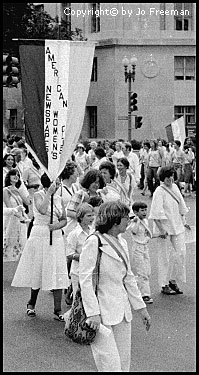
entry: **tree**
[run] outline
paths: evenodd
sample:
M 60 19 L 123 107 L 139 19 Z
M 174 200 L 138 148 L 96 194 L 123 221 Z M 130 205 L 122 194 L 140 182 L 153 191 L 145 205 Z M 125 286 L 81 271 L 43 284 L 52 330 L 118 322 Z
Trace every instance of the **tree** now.
M 19 57 L 18 43 L 12 41 L 12 38 L 33 39 L 55 39 L 82 40 L 86 40 L 82 35 L 82 31 L 76 27 L 75 31 L 67 31 L 66 23 L 63 19 L 59 29 L 58 21 L 57 17 L 53 19 L 48 13 L 43 10 L 37 10 L 33 3 L 3 3 L 3 51 L 6 53 L 10 53 L 14 55 Z

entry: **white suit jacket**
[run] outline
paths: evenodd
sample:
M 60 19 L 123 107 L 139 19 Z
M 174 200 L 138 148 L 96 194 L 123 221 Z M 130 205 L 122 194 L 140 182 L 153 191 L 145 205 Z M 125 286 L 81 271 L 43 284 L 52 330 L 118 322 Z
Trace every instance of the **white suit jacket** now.
M 98 238 L 94 235 L 87 238 L 84 245 L 80 256 L 79 273 L 79 278 L 83 302 L 87 317 L 100 314 L 101 315 L 102 323 L 106 325 L 115 325 L 120 323 L 123 319 L 125 317 L 127 321 L 131 321 L 132 317 L 131 306 L 136 310 L 146 307 L 137 285 L 136 279 L 131 270 L 127 244 L 124 239 L 120 238 L 120 242 L 124 248 L 123 255 L 127 261 L 128 271 L 127 271 L 123 261 L 117 254 L 113 248 L 99 234 L 102 244 L 102 254 L 100 262 L 100 271 L 98 291 L 98 298 L 96 297 L 92 283 L 92 274 L 96 264 L 98 249 Z

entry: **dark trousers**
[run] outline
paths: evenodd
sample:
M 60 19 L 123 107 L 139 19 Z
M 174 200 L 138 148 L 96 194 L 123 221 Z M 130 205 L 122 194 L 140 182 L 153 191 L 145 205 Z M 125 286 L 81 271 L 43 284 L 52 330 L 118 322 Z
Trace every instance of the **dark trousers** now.
M 141 176 L 139 186 L 141 190 L 144 186 L 145 173 L 144 172 L 144 163 L 141 163 L 140 174 Z
M 147 172 L 147 178 L 148 188 L 151 193 L 152 196 L 154 192 L 157 187 L 158 185 L 159 187 L 159 179 L 157 173 L 157 171 L 159 167 L 150 167 L 149 165 Z M 154 183 L 153 181 L 154 178 Z
M 62 292 L 62 289 L 55 289 L 53 290 L 54 304 L 54 312 L 56 313 L 61 311 Z M 28 305 L 29 305 L 33 306 L 33 308 L 35 307 L 38 295 L 40 289 L 32 289 L 31 287 L 31 296 L 29 302 L 28 300 Z

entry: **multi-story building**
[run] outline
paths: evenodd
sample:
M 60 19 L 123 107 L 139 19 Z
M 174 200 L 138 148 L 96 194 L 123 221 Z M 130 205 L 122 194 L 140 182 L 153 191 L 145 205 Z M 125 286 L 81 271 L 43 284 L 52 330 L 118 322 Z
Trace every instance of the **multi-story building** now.
M 177 118 L 184 116 L 187 135 L 195 134 L 196 124 L 196 100 L 195 95 L 196 75 L 195 71 L 196 65 L 196 3 L 44 3 L 44 9 L 53 16 L 57 15 L 71 24 L 71 29 L 80 28 L 87 40 L 96 42 L 94 61 L 89 94 L 86 106 L 84 122 L 81 134 L 82 139 L 96 138 L 101 139 L 116 139 L 120 138 L 127 139 L 128 135 L 128 84 L 125 80 L 122 61 L 125 55 L 129 60 L 134 55 L 137 59 L 135 71 L 135 80 L 132 84 L 132 91 L 137 93 L 138 110 L 132 113 L 132 126 L 131 139 L 140 140 L 161 137 L 167 139 L 165 127 Z M 135 130 L 134 121 L 134 115 L 142 116 L 143 126 Z M 43 6 L 40 2 L 37 6 Z

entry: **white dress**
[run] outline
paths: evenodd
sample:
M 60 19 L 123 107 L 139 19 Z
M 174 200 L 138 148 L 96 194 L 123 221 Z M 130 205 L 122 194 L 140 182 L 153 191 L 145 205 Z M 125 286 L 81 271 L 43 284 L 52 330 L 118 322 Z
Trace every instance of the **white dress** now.
M 33 201 L 34 223 L 30 236 L 27 241 L 26 244 L 11 285 L 17 287 L 30 287 L 34 289 L 40 288 L 44 290 L 59 289 L 63 289 L 67 288 L 69 284 L 64 242 L 61 229 L 52 231 L 52 245 L 50 245 L 50 233 L 48 225 L 50 222 L 50 203 L 46 214 L 44 215 L 40 214 L 36 208 Z M 61 199 L 57 194 L 52 198 L 54 199 L 53 214 L 53 223 L 57 223 L 61 213 Z M 42 189 L 39 193 L 44 197 L 45 193 Z
M 4 215 L 3 218 L 3 262 L 14 261 L 18 261 L 23 250 L 27 239 L 27 227 L 25 223 L 21 223 L 19 218 L 13 215 Z M 12 208 L 17 207 L 20 203 L 22 206 L 22 201 L 19 195 L 15 199 L 14 195 L 10 195 L 10 202 Z M 7 189 L 9 192 L 9 189 L 5 187 L 4 189 Z

